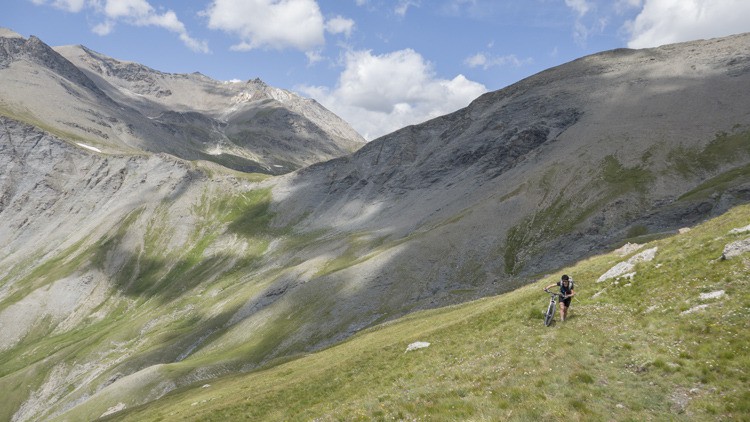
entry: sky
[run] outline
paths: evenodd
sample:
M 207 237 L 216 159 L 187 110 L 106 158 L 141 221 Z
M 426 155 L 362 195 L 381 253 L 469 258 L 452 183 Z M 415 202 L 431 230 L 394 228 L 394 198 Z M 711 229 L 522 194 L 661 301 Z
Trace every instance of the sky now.
M 546 69 L 586 55 L 616 48 L 646 48 L 677 42 L 750 32 L 750 0 L 304 0 L 6 0 L 0 16 L 0 25 L 27 37 L 33 35 L 52 46 L 79 44 L 119 60 L 137 62 L 166 73 L 200 73 L 220 81 L 259 79 L 274 87 L 283 88 L 314 99 L 350 123 L 367 140 L 458 110 L 485 92 L 494 91 Z

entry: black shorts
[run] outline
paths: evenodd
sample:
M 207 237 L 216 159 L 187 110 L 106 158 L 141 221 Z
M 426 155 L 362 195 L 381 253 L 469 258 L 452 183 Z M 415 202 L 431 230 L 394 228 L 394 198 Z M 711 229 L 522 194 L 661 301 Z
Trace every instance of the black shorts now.
M 561 303 L 565 305 L 567 307 L 569 307 L 571 303 L 572 299 L 572 297 L 568 297 L 568 298 L 562 300 Z

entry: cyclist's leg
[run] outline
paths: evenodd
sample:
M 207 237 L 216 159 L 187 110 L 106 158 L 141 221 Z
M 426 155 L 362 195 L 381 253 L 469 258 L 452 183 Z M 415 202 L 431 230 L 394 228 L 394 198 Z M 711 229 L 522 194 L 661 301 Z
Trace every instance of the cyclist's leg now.
M 565 321 L 567 314 L 567 308 L 568 308 L 565 303 L 565 301 L 560 301 L 560 315 L 561 321 Z
M 563 321 L 568 318 L 567 317 L 571 302 L 572 299 L 569 297 L 562 301 L 561 302 L 561 318 Z

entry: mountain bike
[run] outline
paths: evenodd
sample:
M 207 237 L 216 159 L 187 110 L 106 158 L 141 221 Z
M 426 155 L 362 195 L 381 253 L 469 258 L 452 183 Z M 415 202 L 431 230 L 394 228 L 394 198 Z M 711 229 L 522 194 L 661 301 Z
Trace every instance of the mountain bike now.
M 547 310 L 545 314 L 544 322 L 545 326 L 549 326 L 552 322 L 554 318 L 555 313 L 558 300 L 563 300 L 563 295 L 559 293 L 551 292 L 546 289 L 544 291 L 550 294 L 550 302 Z

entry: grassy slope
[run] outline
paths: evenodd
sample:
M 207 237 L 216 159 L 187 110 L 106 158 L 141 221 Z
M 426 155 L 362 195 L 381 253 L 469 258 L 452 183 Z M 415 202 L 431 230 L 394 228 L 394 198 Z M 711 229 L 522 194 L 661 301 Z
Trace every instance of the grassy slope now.
M 197 220 L 183 248 L 169 249 L 165 244 L 172 234 L 164 220 L 169 211 L 165 203 L 159 212 L 146 217 L 148 227 L 143 238 L 143 244 L 130 252 L 118 273 L 108 297 L 96 310 L 106 311 L 106 318 L 88 319 L 65 332 L 54 332 L 55 324 L 39 324 L 14 348 L 0 352 L 0 388 L 8 393 L 0 402 L 0 420 L 9 419 L 21 403 L 28 399 L 30 392 L 39 389 L 58 368 L 80 376 L 60 380 L 60 388 L 52 397 L 70 393 L 77 397 L 92 393 L 81 379 L 97 374 L 91 369 L 99 363 L 113 366 L 100 375 L 93 385 L 100 385 L 117 373 L 131 373 L 133 369 L 164 362 L 172 362 L 200 338 L 220 328 L 238 308 L 261 288 L 265 279 L 260 277 L 249 282 L 241 276 L 255 270 L 273 235 L 280 231 L 268 228 L 270 194 L 269 190 L 255 190 L 238 195 L 224 196 L 207 193 L 192 211 Z M 55 281 L 81 271 L 105 269 L 133 226 L 143 215 L 143 209 L 137 209 L 106 236 L 91 246 L 82 247 L 82 242 L 72 246 L 16 283 L 15 292 L 0 303 L 0 309 L 13 304 L 36 289 L 44 289 Z M 206 250 L 222 235 L 237 238 L 247 246 L 240 252 L 228 255 L 229 246 L 210 256 L 205 256 Z M 194 368 L 190 363 L 178 368 L 179 375 L 190 372 Z M 125 350 L 129 358 L 119 366 L 112 362 L 120 361 Z M 225 304 L 218 315 L 214 306 L 220 302 Z M 239 360 L 254 360 L 242 355 Z
M 728 233 L 730 229 L 750 223 L 750 206 L 742 206 L 685 234 L 655 241 L 646 246 L 659 248 L 655 261 L 639 264 L 634 281 L 612 280 L 596 283 L 595 279 L 624 258 L 613 253 L 592 258 L 564 270 L 576 277 L 578 293 L 569 321 L 544 328 L 541 315 L 547 300 L 540 288 L 558 278 L 559 273 L 505 295 L 448 308 L 426 311 L 368 330 L 337 346 L 253 373 L 238 375 L 173 393 L 146 407 L 132 409 L 116 415 L 116 419 L 129 420 L 391 420 L 518 420 L 561 419 L 560 408 L 566 408 L 567 420 L 721 419 L 750 420 L 750 254 L 717 262 L 725 244 L 749 235 Z M 415 341 L 431 342 L 430 348 L 404 353 L 407 345 Z M 701 300 L 698 294 L 725 290 L 722 298 Z M 697 305 L 708 305 L 703 310 L 682 314 Z M 87 418 L 98 416 L 75 413 L 69 416 Z

